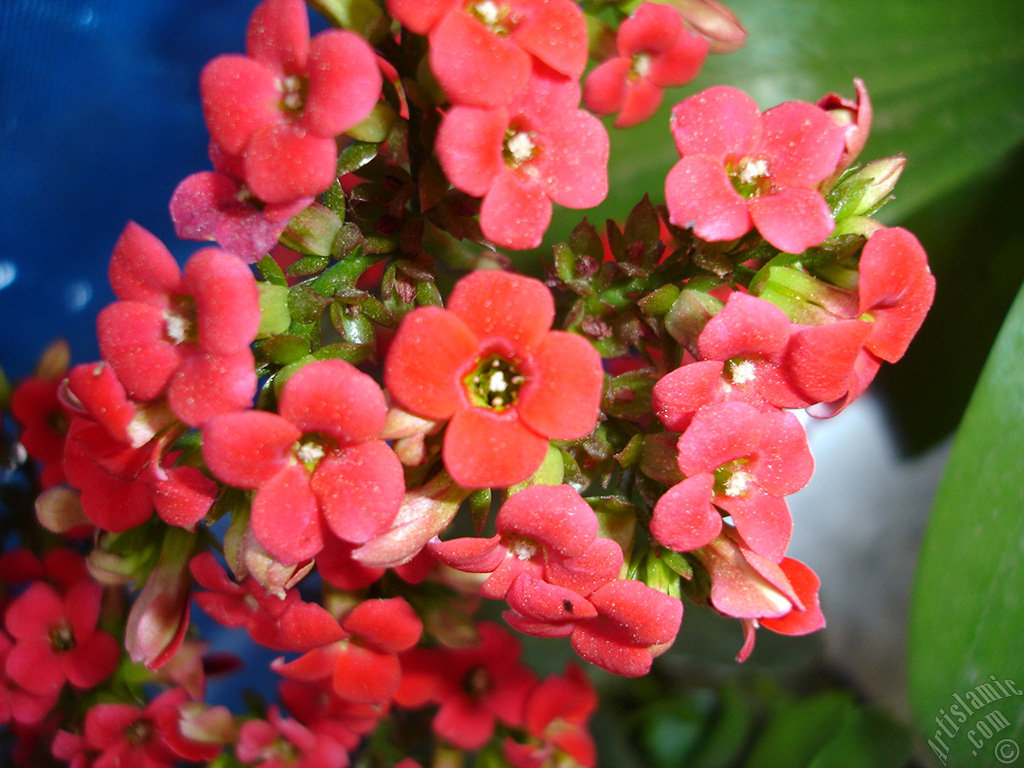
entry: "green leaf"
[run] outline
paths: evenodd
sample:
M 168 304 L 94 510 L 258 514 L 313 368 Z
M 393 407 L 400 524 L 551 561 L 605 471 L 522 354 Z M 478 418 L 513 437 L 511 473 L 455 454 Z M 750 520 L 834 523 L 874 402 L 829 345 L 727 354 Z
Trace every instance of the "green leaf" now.
M 782 765 L 791 768 L 805 768 L 823 748 L 839 734 L 846 712 L 854 706 L 850 693 L 843 691 L 829 691 L 816 696 L 796 702 L 780 711 L 765 729 L 756 743 L 745 768 L 775 768 Z
M 816 755 L 808 768 L 898 768 L 906 764 L 913 751 L 909 732 L 879 711 L 868 708 L 851 707 L 847 712 L 838 735 Z
M 921 732 L 939 762 L 950 765 L 1001 766 L 999 749 L 1013 749 L 1003 739 L 1024 745 L 1024 678 L 1020 647 L 1024 616 L 1024 485 L 1021 481 L 1024 435 L 1024 294 L 1021 290 L 996 341 L 957 434 L 938 492 L 920 555 L 910 616 L 910 697 Z

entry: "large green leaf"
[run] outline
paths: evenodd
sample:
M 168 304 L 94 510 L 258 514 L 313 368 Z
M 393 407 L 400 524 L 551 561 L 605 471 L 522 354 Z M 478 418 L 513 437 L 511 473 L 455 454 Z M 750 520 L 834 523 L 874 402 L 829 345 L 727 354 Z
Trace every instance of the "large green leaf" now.
M 749 32 L 748 45 L 735 53 L 710 58 L 698 79 L 685 89 L 670 89 L 660 112 L 648 122 L 629 130 L 611 130 L 610 194 L 604 205 L 586 215 L 599 226 L 605 218 L 622 219 L 645 192 L 661 201 L 665 174 L 678 158 L 667 125 L 671 106 L 685 96 L 714 84 L 729 84 L 749 92 L 764 109 L 786 100 L 815 100 L 830 90 L 853 96 L 852 78 L 861 77 L 867 85 L 875 107 L 875 124 L 864 159 L 903 153 L 908 159 L 907 170 L 897 189 L 897 198 L 886 210 L 886 220 L 895 221 L 997 163 L 1024 135 L 1024 44 L 1024 4 L 1017 0 L 856 0 L 729 0 L 728 4 Z M 549 236 L 549 243 L 564 239 L 580 214 L 561 210 Z
M 1015 763 L 1014 752 L 1024 746 L 1024 563 L 1024 302 L 1024 290 L 1018 296 L 997 339 L 954 442 L 921 552 L 912 606 L 910 633 L 910 695 L 920 729 L 940 763 L 957 766 L 997 766 Z

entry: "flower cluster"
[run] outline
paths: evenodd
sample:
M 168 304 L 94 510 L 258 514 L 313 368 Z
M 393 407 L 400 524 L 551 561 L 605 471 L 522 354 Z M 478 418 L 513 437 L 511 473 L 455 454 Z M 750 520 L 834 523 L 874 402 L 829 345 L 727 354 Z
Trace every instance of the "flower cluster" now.
M 935 288 L 922 247 L 911 233 L 873 220 L 903 169 L 901 157 L 854 165 L 869 136 L 872 110 L 866 91 L 761 109 L 730 86 L 711 87 L 675 105 L 667 128 L 681 157 L 664 180 L 664 207 L 643 199 L 623 222 L 600 233 L 585 220 L 533 270 L 516 271 L 498 250 L 538 247 L 552 218 L 552 204 L 590 209 L 607 194 L 608 135 L 597 115 L 617 113 L 616 128 L 648 120 L 668 89 L 695 79 L 706 56 L 742 44 L 743 30 L 725 8 L 709 2 L 700 23 L 668 5 L 644 2 L 614 23 L 569 0 L 389 1 L 349 13 L 345 4 L 313 3 L 332 28 L 314 35 L 302 0 L 262 0 L 250 19 L 245 54 L 219 55 L 201 73 L 200 85 L 214 168 L 183 180 L 169 206 L 181 237 L 214 241 L 179 266 L 163 242 L 130 222 L 114 247 L 109 276 L 116 300 L 97 317 L 100 360 L 71 366 L 67 350 L 55 347 L 9 402 L 25 449 L 40 465 L 35 513 L 0 559 L 0 719 L 17 733 L 25 762 L 55 759 L 77 766 L 168 766 L 219 758 L 251 766 L 377 764 L 413 768 L 433 752 L 429 740 L 518 768 L 595 765 L 597 754 L 586 725 L 598 699 L 582 666 L 542 680 L 521 663 L 518 634 L 567 640 L 582 660 L 621 676 L 644 676 L 681 630 L 685 599 L 741 621 L 740 661 L 752 654 L 756 628 L 801 635 L 824 627 L 815 573 L 786 554 L 793 527 L 786 498 L 810 481 L 814 463 L 796 410 L 832 417 L 864 391 L 882 364 L 901 358 L 930 306 Z M 270 666 L 278 697 L 241 714 L 204 702 L 207 675 L 236 665 L 207 651 L 192 620 L 192 602 L 210 619 L 282 654 Z M 505 626 L 475 617 L 481 598 L 501 602 Z M 36 555 L 16 542 L 44 542 Z

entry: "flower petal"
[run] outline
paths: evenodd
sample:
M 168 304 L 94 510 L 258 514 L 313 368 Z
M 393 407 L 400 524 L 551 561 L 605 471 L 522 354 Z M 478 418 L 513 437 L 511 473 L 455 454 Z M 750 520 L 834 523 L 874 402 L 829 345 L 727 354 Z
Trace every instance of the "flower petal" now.
M 479 341 L 459 316 L 449 311 L 434 307 L 422 307 L 414 310 L 405 316 L 389 349 L 385 365 L 384 380 L 388 391 L 397 402 L 410 412 L 433 419 L 446 419 L 457 409 L 468 404 L 463 378 L 479 352 Z
M 216 478 L 234 487 L 256 489 L 286 466 L 292 446 L 303 434 L 287 420 L 275 414 L 260 411 L 219 415 L 206 423 L 203 429 L 203 456 L 207 466 Z
M 761 235 L 773 246 L 788 253 L 800 254 L 808 248 L 818 245 L 825 241 L 834 229 L 835 225 L 827 204 L 817 190 L 793 187 L 789 187 L 768 195 L 754 198 L 748 201 L 750 216 Z
M 256 7 L 251 17 L 246 33 L 246 51 L 250 57 L 284 73 L 290 74 L 303 71 L 306 67 L 309 48 L 310 27 L 306 7 L 302 0 L 265 0 Z
M 343 360 L 325 360 L 311 363 L 297 371 L 286 383 L 279 401 L 279 413 L 304 433 L 322 433 L 330 436 L 344 446 L 378 437 L 384 425 L 387 409 L 383 394 L 376 382 L 369 376 Z
M 259 489 L 253 502 L 250 524 L 257 539 L 276 559 L 285 564 L 299 563 L 316 555 L 323 546 L 319 506 L 310 486 L 305 470 L 301 466 L 294 465 L 285 468 L 271 478 Z
M 500 414 L 488 409 L 475 407 L 458 411 L 450 421 L 443 441 L 443 460 L 452 478 L 463 488 L 505 487 L 524 480 L 540 467 L 548 448 L 548 440 L 525 426 L 513 409 Z
M 748 202 L 737 193 L 731 183 L 723 165 L 711 158 L 700 156 L 687 156 L 676 163 L 666 177 L 665 195 L 671 223 L 682 228 L 692 229 L 697 236 L 709 241 L 723 241 L 735 239 L 745 234 L 751 227 L 752 223 L 748 209 Z
M 495 107 L 508 103 L 527 88 L 531 67 L 531 59 L 528 53 L 504 37 L 500 37 L 462 8 L 457 8 L 446 14 L 430 33 L 429 65 L 452 104 L 488 107 Z
M 761 134 L 761 116 L 756 104 L 748 95 L 737 89 L 727 86 L 715 86 L 688 98 L 673 108 L 671 118 L 671 129 L 678 152 L 684 158 L 689 155 L 700 155 L 723 163 L 729 157 L 745 157 L 756 147 Z
M 669 489 L 658 501 L 654 510 L 650 528 L 652 536 L 662 545 L 678 552 L 685 552 L 700 548 L 717 538 L 722 528 L 722 516 L 711 504 L 714 477 L 710 474 L 700 474 L 686 479 Z
M 309 89 L 301 124 L 312 133 L 320 136 L 333 137 L 350 129 L 368 116 L 380 97 L 383 79 L 373 51 L 364 39 L 352 32 L 344 30 L 326 30 L 312 39 L 308 74 Z
M 405 484 L 401 465 L 396 455 L 384 441 L 372 440 L 343 449 L 325 458 L 316 469 L 309 483 L 321 507 L 328 526 L 337 537 L 352 543 L 364 543 L 386 529 L 394 519 L 405 493 Z
M 186 264 L 184 272 L 185 282 L 196 303 L 199 343 L 205 351 L 220 355 L 232 355 L 245 348 L 254 340 L 261 318 L 259 292 L 250 268 L 236 256 L 216 248 L 203 248 L 195 253 Z
M 600 355 L 588 341 L 579 335 L 561 331 L 553 331 L 546 334 L 532 356 L 533 373 L 520 389 L 517 407 L 521 417 L 528 426 L 540 434 L 556 440 L 569 440 L 581 438 L 593 431 L 598 415 L 604 378 Z
M 522 178 L 506 167 L 495 179 L 483 200 L 480 211 L 480 224 L 483 234 L 496 245 L 513 250 L 524 250 L 538 247 L 553 215 L 551 201 L 541 186 L 528 177 Z
M 313 197 L 327 189 L 336 178 L 337 146 L 333 137 L 321 137 L 289 124 L 275 123 L 257 128 L 246 146 L 244 158 L 245 181 L 254 194 L 261 200 L 269 204 L 285 203 L 301 198 Z
M 781 187 L 811 187 L 829 176 L 835 169 L 845 145 L 845 130 L 822 109 L 814 104 L 793 101 L 781 104 L 766 111 L 762 117 L 763 132 L 761 146 L 770 159 L 769 173 L 774 184 Z
M 283 118 L 278 105 L 282 96 L 277 85 L 278 76 L 273 69 L 247 56 L 229 54 L 216 57 L 203 68 L 200 75 L 200 89 L 205 120 L 212 139 L 228 156 L 240 155 L 256 130 L 260 127 L 273 124 Z
M 550 291 L 541 281 L 518 274 L 496 270 L 479 270 L 464 277 L 456 285 L 448 301 L 448 311 L 461 318 L 479 341 L 481 347 L 486 348 L 489 342 L 500 341 L 513 345 L 515 350 L 532 350 L 546 340 L 554 318 L 554 301 Z

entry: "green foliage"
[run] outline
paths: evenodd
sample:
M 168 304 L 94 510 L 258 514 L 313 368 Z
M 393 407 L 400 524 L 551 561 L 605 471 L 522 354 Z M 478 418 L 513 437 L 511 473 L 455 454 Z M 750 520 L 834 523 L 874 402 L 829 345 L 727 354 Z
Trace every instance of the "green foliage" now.
M 911 699 L 923 735 L 932 739 L 946 711 L 957 718 L 946 723 L 942 746 L 935 740 L 937 755 L 947 752 L 948 765 L 999 765 L 994 748 L 1003 737 L 1024 741 L 1024 695 L 1014 694 L 973 706 L 975 688 L 1011 679 L 1019 691 L 1024 684 L 1019 643 L 1024 622 L 1024 603 L 1019 592 L 1024 581 L 1024 489 L 1020 477 L 1024 438 L 1024 295 L 1021 291 L 1001 331 L 957 435 L 938 493 L 920 557 L 911 619 L 910 662 Z M 1012 724 L 1009 729 L 987 740 L 977 723 L 995 711 Z M 956 704 L 967 710 L 962 723 L 952 708 Z

